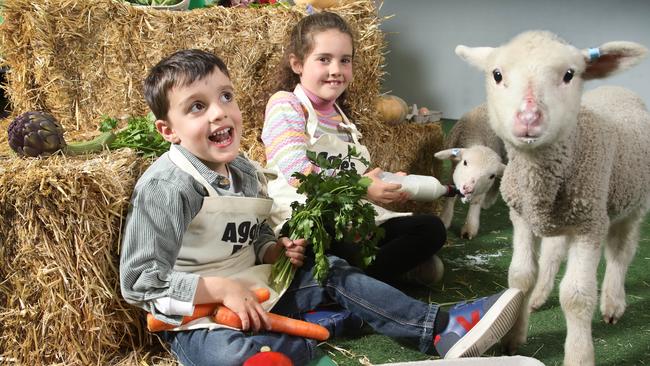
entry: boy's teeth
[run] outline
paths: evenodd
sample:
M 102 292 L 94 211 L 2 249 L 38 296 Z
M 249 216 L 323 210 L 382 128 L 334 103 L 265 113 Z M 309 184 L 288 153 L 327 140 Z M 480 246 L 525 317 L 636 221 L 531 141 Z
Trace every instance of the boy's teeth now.
M 223 129 L 213 133 L 210 137 L 210 139 L 216 142 L 218 142 L 224 140 L 228 138 L 230 134 L 231 128 L 226 128 L 224 129 Z

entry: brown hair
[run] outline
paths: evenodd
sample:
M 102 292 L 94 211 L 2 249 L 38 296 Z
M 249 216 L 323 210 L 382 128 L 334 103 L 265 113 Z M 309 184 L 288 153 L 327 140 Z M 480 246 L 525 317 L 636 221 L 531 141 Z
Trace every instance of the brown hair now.
M 144 82 L 144 97 L 149 107 L 157 119 L 167 120 L 167 114 L 169 110 L 169 104 L 168 93 L 173 87 L 182 86 L 186 86 L 211 74 L 216 67 L 230 79 L 229 73 L 226 65 L 219 57 L 209 52 L 197 49 L 188 49 L 176 52 L 158 62 L 149 72 Z
M 323 11 L 309 15 L 301 19 L 293 28 L 291 34 L 289 43 L 285 49 L 276 84 L 273 92 L 282 91 L 293 91 L 296 85 L 300 83 L 300 77 L 292 69 L 290 63 L 290 56 L 293 55 L 303 62 L 305 57 L 314 49 L 314 36 L 318 33 L 331 29 L 335 29 L 350 36 L 353 44 L 353 56 L 354 54 L 354 36 L 352 30 L 345 20 L 335 13 Z M 349 111 L 345 101 L 347 94 L 347 90 L 338 98 L 337 102 L 347 115 Z

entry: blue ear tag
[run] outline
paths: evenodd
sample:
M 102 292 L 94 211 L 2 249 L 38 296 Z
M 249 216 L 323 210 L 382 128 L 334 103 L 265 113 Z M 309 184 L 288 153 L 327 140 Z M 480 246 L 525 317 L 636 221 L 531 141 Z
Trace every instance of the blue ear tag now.
M 588 49 L 589 57 L 589 61 L 592 62 L 600 57 L 600 52 L 599 48 L 590 48 Z
M 315 11 L 312 5 L 310 4 L 308 4 L 306 8 L 306 12 L 310 15 L 312 15 L 316 12 Z
M 451 151 L 451 155 L 455 157 L 458 157 L 460 154 L 460 148 L 452 148 Z

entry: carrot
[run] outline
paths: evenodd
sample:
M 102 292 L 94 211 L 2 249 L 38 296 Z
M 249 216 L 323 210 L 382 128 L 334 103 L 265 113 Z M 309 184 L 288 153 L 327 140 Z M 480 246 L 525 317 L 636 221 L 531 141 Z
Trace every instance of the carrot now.
M 316 324 L 287 317 L 272 313 L 267 313 L 271 322 L 271 331 L 323 341 L 329 339 L 329 331 L 322 326 Z M 242 325 L 241 320 L 238 315 L 226 307 L 221 305 L 217 309 L 214 315 L 213 319 L 216 323 L 229 326 L 234 328 L 241 329 Z
M 182 324 L 185 324 L 191 321 L 214 314 L 219 304 L 215 303 L 211 303 L 209 304 L 200 304 L 196 305 L 193 314 L 189 316 L 184 316 L 182 320 Z M 150 332 L 157 332 L 165 330 L 170 330 L 178 326 L 176 326 L 154 318 L 153 314 L 147 313 L 147 327 Z M 266 288 L 257 288 L 259 289 L 252 290 L 257 298 L 258 302 L 262 303 L 270 298 L 270 291 Z

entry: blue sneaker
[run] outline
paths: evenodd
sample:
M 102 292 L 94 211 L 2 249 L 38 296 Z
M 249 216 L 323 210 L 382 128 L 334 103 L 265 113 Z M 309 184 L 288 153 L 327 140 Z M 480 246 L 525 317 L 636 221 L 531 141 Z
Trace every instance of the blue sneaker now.
M 446 359 L 465 357 L 479 357 L 506 334 L 515 323 L 522 305 L 524 296 L 520 289 L 507 289 L 495 295 L 478 299 L 470 303 L 460 303 L 449 309 L 449 323 L 443 332 L 434 337 L 434 346 L 439 355 Z

